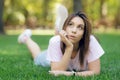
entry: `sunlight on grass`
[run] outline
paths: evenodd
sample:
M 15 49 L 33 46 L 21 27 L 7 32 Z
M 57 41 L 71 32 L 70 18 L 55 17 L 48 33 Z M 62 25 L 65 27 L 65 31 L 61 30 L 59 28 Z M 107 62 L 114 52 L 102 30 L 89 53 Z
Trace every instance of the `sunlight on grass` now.
M 55 34 L 55 30 L 53 29 L 35 29 L 33 30 L 32 28 L 32 34 L 35 35 L 54 35 Z M 118 29 L 108 28 L 110 29 L 98 28 L 100 29 L 95 29 L 94 28 L 93 33 L 102 33 L 115 34 L 120 34 L 120 30 Z M 7 35 L 18 35 L 24 31 L 26 29 L 18 29 L 14 30 L 10 29 L 5 31 Z
M 55 31 L 53 30 L 40 30 L 36 29 L 38 30 L 32 30 L 33 34 L 36 35 L 54 35 Z
M 120 29 L 107 28 L 106 29 L 101 27 L 102 28 L 96 29 L 94 29 L 93 32 L 96 33 L 102 33 L 115 34 L 120 34 Z
M 3 54 L 8 54 L 8 51 L 6 50 L 0 50 L 0 53 Z
M 51 29 L 50 31 L 49 29 L 47 30 L 35 29 L 33 31 L 32 29 L 32 34 L 35 35 L 54 35 L 55 31 Z M 15 30 L 7 30 L 5 31 L 7 35 L 18 35 L 24 31 L 26 29 L 18 29 L 20 30 L 17 29 Z

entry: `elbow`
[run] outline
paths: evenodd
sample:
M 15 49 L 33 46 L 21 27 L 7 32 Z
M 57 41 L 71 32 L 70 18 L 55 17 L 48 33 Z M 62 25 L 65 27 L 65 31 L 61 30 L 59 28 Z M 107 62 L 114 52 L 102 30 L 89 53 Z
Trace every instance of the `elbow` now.
M 60 67 L 51 67 L 51 71 L 65 71 L 67 69 Z
M 66 71 L 66 68 L 65 68 L 61 66 L 52 66 L 51 69 L 51 71 L 56 71 L 54 70 L 59 71 Z
M 93 71 L 95 75 L 99 75 L 100 74 L 100 70 L 96 71 Z
M 95 75 L 99 75 L 101 73 L 99 72 L 94 72 Z
M 96 72 L 96 75 L 99 75 L 100 74 L 100 70 L 99 72 Z
M 67 66 L 63 65 L 60 63 L 51 63 L 51 71 L 66 71 L 67 70 Z

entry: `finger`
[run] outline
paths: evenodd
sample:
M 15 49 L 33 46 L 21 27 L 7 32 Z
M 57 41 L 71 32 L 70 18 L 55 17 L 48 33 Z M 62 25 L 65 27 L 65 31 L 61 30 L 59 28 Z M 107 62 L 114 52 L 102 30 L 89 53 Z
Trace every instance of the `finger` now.
M 68 33 L 63 33 L 63 37 L 64 35 L 66 38 L 67 34 Z
M 54 74 L 54 72 L 53 71 L 49 71 L 49 74 Z
M 61 34 L 66 32 L 63 30 L 62 30 L 58 33 L 62 33 Z
M 59 33 L 60 36 L 62 37 L 66 35 L 65 32 L 66 31 L 61 30 Z
M 67 35 L 66 31 L 62 30 L 61 33 L 63 36 L 67 36 Z

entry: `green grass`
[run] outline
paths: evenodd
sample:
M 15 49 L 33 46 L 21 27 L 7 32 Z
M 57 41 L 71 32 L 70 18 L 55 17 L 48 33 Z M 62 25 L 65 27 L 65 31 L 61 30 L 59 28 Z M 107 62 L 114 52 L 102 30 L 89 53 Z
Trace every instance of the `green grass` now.
M 69 76 L 71 77 L 61 76 L 55 77 L 49 74 L 48 72 L 49 68 L 39 67 L 41 66 L 35 66 L 32 59 L 30 54 L 25 45 L 21 45 L 17 43 L 17 36 L 15 35 L 4 35 L 6 36 L 0 35 L 0 80 L 119 80 L 120 78 L 120 71 L 119 73 L 120 67 L 120 61 L 119 63 L 120 57 L 120 34 L 96 34 L 99 39 L 100 42 L 105 51 L 105 56 L 104 54 L 101 58 L 101 74 L 96 76 L 86 77 L 79 77 Z M 31 37 L 40 45 L 42 50 L 43 50 L 47 48 L 48 42 L 51 36 L 47 35 L 45 36 L 41 36 L 35 35 Z

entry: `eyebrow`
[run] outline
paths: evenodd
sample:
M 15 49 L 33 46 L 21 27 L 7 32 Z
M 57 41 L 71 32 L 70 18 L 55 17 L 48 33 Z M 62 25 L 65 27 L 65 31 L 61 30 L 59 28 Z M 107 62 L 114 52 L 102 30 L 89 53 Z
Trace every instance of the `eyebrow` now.
M 82 24 L 80 24 L 78 25 L 84 27 L 86 25 Z M 72 20 L 68 22 L 70 23 L 75 23 L 72 21 Z
M 80 24 L 78 25 L 84 27 L 86 25 Z
M 71 22 L 73 23 L 74 22 L 70 20 L 68 23 L 72 23 Z

